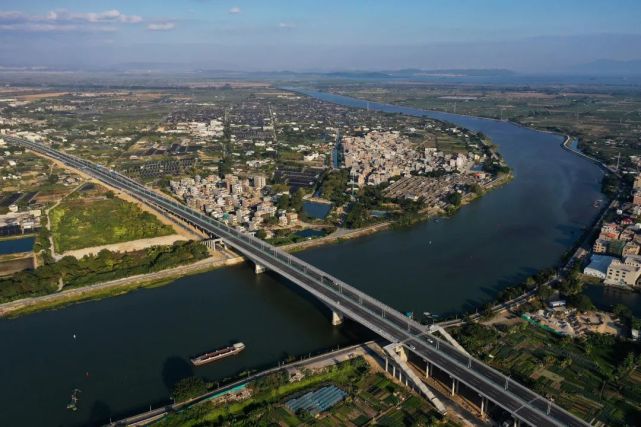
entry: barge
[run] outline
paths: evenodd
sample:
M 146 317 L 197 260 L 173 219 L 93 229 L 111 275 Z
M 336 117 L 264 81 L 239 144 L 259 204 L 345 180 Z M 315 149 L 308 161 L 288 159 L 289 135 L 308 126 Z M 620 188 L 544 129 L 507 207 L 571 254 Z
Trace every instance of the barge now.
M 245 349 L 245 344 L 241 342 L 227 347 L 223 348 L 210 352 L 208 352 L 190 359 L 192 364 L 195 366 L 199 366 L 219 360 L 239 353 Z

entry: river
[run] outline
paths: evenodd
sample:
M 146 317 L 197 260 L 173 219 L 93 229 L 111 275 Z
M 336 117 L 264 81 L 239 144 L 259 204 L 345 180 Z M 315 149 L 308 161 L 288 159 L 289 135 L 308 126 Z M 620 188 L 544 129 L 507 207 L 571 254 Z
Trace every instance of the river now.
M 244 265 L 183 278 L 167 286 L 137 291 L 123 296 L 79 304 L 55 311 L 43 312 L 16 319 L 0 319 L 0 365 L 2 369 L 0 388 L 0 424 L 9 426 L 82 425 L 103 422 L 166 402 L 170 386 L 176 379 L 194 372 L 213 381 L 252 368 L 271 366 L 289 355 L 300 355 L 369 338 L 372 334 L 349 321 L 339 328 L 331 327 L 328 311 L 284 279 L 272 274 L 253 275 L 253 267 Z M 485 133 L 495 142 L 516 176 L 513 181 L 461 209 L 453 218 L 426 222 L 404 231 L 387 231 L 345 243 L 312 249 L 298 255 L 402 311 L 452 313 L 475 307 L 493 298 L 499 290 L 557 262 L 598 214 L 592 201 L 605 198 L 600 194 L 601 171 L 597 166 L 561 148 L 562 136 L 527 129 L 505 122 L 370 103 L 369 109 L 429 116 Z M 238 356 L 193 371 L 187 362 L 189 356 L 236 341 L 243 341 L 248 348 Z M 364 101 L 333 95 L 307 92 L 323 100 L 358 107 L 366 106 Z M 78 412 L 68 412 L 65 408 L 73 388 L 82 389 Z

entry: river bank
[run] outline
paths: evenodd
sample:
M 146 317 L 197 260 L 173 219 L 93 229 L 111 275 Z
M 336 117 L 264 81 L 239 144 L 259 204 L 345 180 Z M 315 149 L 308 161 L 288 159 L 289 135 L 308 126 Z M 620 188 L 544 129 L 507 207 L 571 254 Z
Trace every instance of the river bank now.
M 121 295 L 143 288 L 148 288 L 170 283 L 174 280 L 181 277 L 203 273 L 227 266 L 236 265 L 245 260 L 241 257 L 226 250 L 224 257 L 211 257 L 188 265 L 171 268 L 157 272 L 123 278 L 82 287 L 64 290 L 53 294 L 30 298 L 26 298 L 0 304 L 0 318 L 21 316 L 44 310 L 58 309 L 77 303 Z
M 63 310 L 41 312 L 13 319 L 0 319 L 0 339 L 4 344 L 0 362 L 12 368 L 4 375 L 0 398 L 4 402 L 3 421 L 10 425 L 36 426 L 53 424 L 70 427 L 97 424 L 168 403 L 167 396 L 176 380 L 193 374 L 189 365 L 189 357 L 231 342 L 243 341 L 248 349 L 236 357 L 199 369 L 198 374 L 208 381 L 222 381 L 245 371 L 276 366 L 277 361 L 371 338 L 372 333 L 348 320 L 339 328 L 331 326 L 330 314 L 322 304 L 273 273 L 255 275 L 252 267 L 241 265 L 180 278 L 170 285 L 69 306 Z M 408 229 L 386 229 L 360 238 L 338 241 L 330 246 L 309 247 L 299 257 L 399 310 L 444 315 L 472 310 L 495 298 L 503 289 L 555 264 L 572 247 L 599 214 L 592 202 L 604 198 L 600 191 L 601 171 L 595 165 L 561 148 L 563 137 L 517 127 L 505 122 L 437 115 L 441 119 L 489 135 L 515 173 L 509 184 L 491 191 L 448 219 L 421 222 Z M 65 410 L 71 389 L 84 390 L 77 413 Z M 46 348 L 46 361 L 33 357 Z M 352 100 L 334 99 L 351 107 Z M 401 110 L 405 113 L 423 114 L 427 112 Z

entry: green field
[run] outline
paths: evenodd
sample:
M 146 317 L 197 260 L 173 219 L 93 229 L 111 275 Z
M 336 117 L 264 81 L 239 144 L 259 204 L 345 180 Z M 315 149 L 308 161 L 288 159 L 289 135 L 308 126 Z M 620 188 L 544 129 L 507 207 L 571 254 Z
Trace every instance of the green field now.
M 65 200 L 50 212 L 51 230 L 56 251 L 61 253 L 66 251 L 129 241 L 139 239 L 156 237 L 173 234 L 173 230 L 170 226 L 163 224 L 151 214 L 142 210 L 136 205 L 117 198 L 97 195 L 93 194 L 74 197 Z
M 524 322 L 513 326 L 500 328 L 471 324 L 457 330 L 454 336 L 466 349 L 486 362 L 542 395 L 553 398 L 556 403 L 586 420 L 598 419 L 609 426 L 641 425 L 641 345 L 603 335 L 589 335 L 581 340 L 558 336 Z

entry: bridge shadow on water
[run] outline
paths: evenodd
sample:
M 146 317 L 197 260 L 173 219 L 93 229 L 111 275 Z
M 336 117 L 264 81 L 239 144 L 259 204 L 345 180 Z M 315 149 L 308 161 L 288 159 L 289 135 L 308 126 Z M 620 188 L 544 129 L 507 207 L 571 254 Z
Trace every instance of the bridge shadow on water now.
M 328 324 L 331 322 L 332 310 L 327 306 L 321 300 L 290 280 L 273 271 L 267 271 L 260 275 L 266 275 L 299 297 L 303 299 L 324 315 L 327 319 Z M 351 319 L 347 319 L 340 328 L 336 328 L 337 333 L 340 333 L 347 337 L 351 343 L 365 342 L 371 340 L 379 339 L 378 335 Z M 261 280 L 259 276 L 257 280 Z

